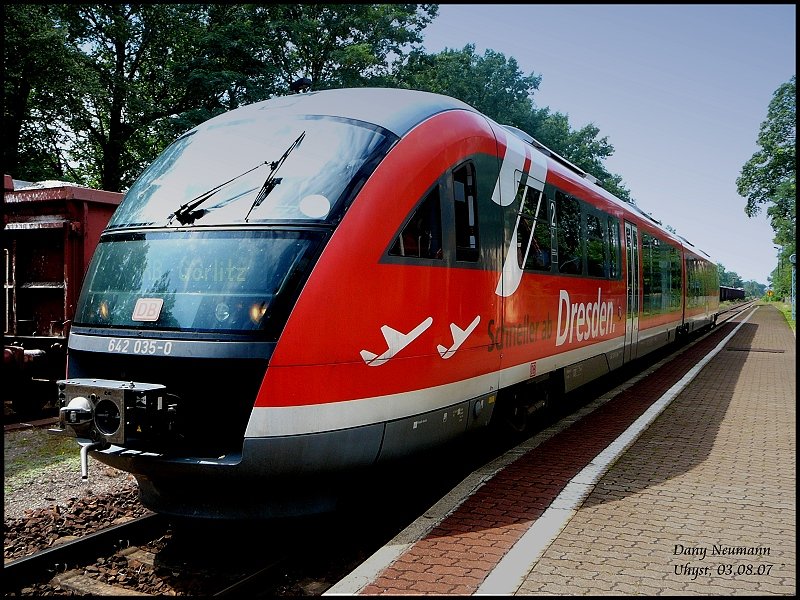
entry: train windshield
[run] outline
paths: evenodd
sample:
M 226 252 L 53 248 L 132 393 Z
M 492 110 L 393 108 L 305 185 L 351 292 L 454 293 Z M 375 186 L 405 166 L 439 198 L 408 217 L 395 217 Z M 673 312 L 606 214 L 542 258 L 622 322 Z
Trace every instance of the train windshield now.
M 114 235 L 105 237 L 98 246 L 89 268 L 75 315 L 75 325 L 102 327 L 237 333 L 270 330 L 280 326 L 280 313 L 290 304 L 323 236 L 318 232 L 258 231 L 195 231 L 191 232 L 160 232 Z
M 142 174 L 131 187 L 108 225 L 110 229 L 129 227 L 170 225 L 176 209 L 218 188 L 202 204 L 202 217 L 196 220 L 199 226 L 262 221 L 323 222 L 335 216 L 337 208 L 369 173 L 391 144 L 394 135 L 364 123 L 339 118 L 301 115 L 277 118 L 266 113 L 260 115 L 211 121 L 189 132 L 171 144 Z M 270 174 L 271 167 L 300 136 L 303 142 L 296 145 L 282 163 L 267 196 L 256 203 L 256 197 Z

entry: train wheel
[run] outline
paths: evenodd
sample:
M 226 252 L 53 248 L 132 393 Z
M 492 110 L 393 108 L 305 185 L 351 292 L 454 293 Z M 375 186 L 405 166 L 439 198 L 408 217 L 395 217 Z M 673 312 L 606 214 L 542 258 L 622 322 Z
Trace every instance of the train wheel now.
M 527 408 L 520 404 L 509 407 L 509 408 L 504 411 L 503 420 L 506 426 L 516 433 L 524 433 L 527 429 L 529 425 L 529 416 Z
M 27 379 L 20 379 L 12 387 L 10 391 L 11 406 L 16 415 L 27 418 L 36 417 L 41 418 L 41 414 L 44 408 L 48 403 L 50 396 L 55 400 L 55 394 L 48 394 L 51 390 L 42 385 L 38 381 Z
M 550 378 L 536 383 L 528 382 L 514 386 L 499 398 L 495 414 L 492 420 L 498 426 L 516 434 L 525 434 L 529 432 L 537 417 L 542 414 L 552 406 L 558 393 L 557 378 Z
M 23 395 L 18 395 L 13 398 L 11 403 L 14 413 L 21 417 L 39 416 L 43 409 L 45 404 L 43 400 Z

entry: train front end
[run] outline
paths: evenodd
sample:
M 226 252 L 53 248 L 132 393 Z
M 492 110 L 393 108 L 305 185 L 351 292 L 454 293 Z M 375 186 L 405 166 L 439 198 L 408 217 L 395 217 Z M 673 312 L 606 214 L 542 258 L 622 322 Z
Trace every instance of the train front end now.
M 160 512 L 189 516 L 246 518 L 311 512 L 327 500 L 320 494 L 309 494 L 307 500 L 299 500 L 292 479 L 304 460 L 303 439 L 247 452 L 244 433 L 272 355 L 303 286 L 350 203 L 397 139 L 390 131 L 361 121 L 299 110 L 294 99 L 279 99 L 244 107 L 208 121 L 175 140 L 134 183 L 103 234 L 85 278 L 69 340 L 67 378 L 58 382 L 61 423 L 54 431 L 77 438 L 81 446 L 83 477 L 88 475 L 88 455 L 137 476 L 142 503 Z M 254 493 L 254 482 L 268 480 L 271 485 Z

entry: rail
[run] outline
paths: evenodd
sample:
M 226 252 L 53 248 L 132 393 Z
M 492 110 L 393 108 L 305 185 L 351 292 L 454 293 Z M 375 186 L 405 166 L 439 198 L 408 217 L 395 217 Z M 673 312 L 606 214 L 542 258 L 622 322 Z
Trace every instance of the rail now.
M 87 535 L 9 562 L 3 565 L 4 585 L 7 590 L 18 589 L 48 573 L 55 573 L 67 567 L 96 559 L 96 553 L 112 552 L 117 547 L 138 543 L 143 540 L 153 537 L 167 530 L 168 524 L 164 516 L 151 513 L 126 522 L 111 526 Z
M 736 303 L 717 313 L 718 318 L 724 315 L 731 313 L 730 315 L 725 317 L 721 322 L 727 321 L 756 304 L 757 300 L 753 299 L 742 303 Z

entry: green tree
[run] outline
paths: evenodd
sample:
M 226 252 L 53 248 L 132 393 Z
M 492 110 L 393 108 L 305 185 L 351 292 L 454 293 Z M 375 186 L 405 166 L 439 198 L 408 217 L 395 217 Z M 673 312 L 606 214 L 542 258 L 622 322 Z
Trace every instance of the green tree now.
M 4 99 L 3 108 L 3 162 L 5 172 L 23 180 L 64 179 L 69 177 L 59 149 L 59 143 L 62 137 L 61 125 L 74 103 L 70 96 L 80 80 L 79 53 L 67 45 L 65 30 L 54 25 L 55 8 L 47 5 L 7 4 L 3 8 Z
M 279 4 L 261 6 L 254 12 L 254 22 L 260 22 L 270 29 L 272 37 L 283 41 L 280 51 L 273 55 L 274 63 L 278 70 L 279 84 L 283 93 L 288 92 L 290 83 L 303 76 L 312 79 L 312 89 L 359 87 L 385 82 L 394 63 L 403 61 L 407 54 L 417 49 L 422 40 L 421 31 L 438 15 L 438 4 Z
M 527 132 L 547 147 L 566 158 L 580 168 L 596 177 L 603 187 L 624 201 L 633 201 L 620 176 L 609 173 L 602 163 L 614 150 L 606 137 L 599 138 L 599 129 L 591 123 L 578 130 L 572 129 L 566 115 L 546 108 L 536 108 L 532 99 L 543 77 L 532 73 L 524 75 L 515 59 L 489 49 L 482 55 L 476 54 L 474 44 L 469 44 L 460 50 L 446 49 L 436 54 L 412 53 L 405 62 L 396 69 L 394 85 L 448 95 L 464 101 L 499 123 L 516 127 Z
M 173 136 L 168 119 L 197 106 L 197 98 L 190 93 L 192 81 L 186 74 L 186 65 L 198 52 L 198 37 L 207 18 L 201 5 L 137 5 L 115 4 L 81 5 L 68 4 L 59 6 L 59 23 L 68 31 L 68 43 L 81 52 L 82 87 L 75 91 L 82 101 L 71 110 L 66 120 L 70 137 L 64 144 L 76 175 L 86 183 L 113 191 L 120 191 L 127 187 L 142 169 Z
M 720 285 L 728 287 L 739 288 L 744 287 L 744 283 L 739 275 L 735 272 L 728 272 L 722 264 L 718 262 L 717 267 L 718 267 L 719 281 Z
M 420 31 L 437 15 L 437 5 L 396 4 L 342 5 L 236 4 L 66 4 L 40 5 L 6 5 L 4 24 L 4 160 L 15 176 L 34 179 L 63 178 L 113 191 L 123 191 L 176 135 L 217 114 L 250 103 L 287 93 L 291 82 L 301 76 L 312 77 L 316 89 L 368 84 L 386 77 L 393 61 L 402 61 L 406 53 L 421 41 Z
M 743 285 L 745 292 L 746 297 L 759 298 L 765 294 L 766 288 L 766 284 L 761 284 L 755 281 L 746 281 Z
M 396 83 L 399 87 L 415 89 L 448 95 L 463 101 L 500 123 L 526 129 L 533 106 L 532 97 L 542 78 L 536 74 L 524 75 L 513 57 L 508 59 L 501 53 L 487 50 L 483 56 L 477 55 L 473 44 L 468 44 L 461 50 L 446 49 L 436 54 L 415 53 L 410 56 L 408 62 L 400 67 L 395 74 Z
M 600 129 L 591 123 L 578 130 L 571 129 L 567 115 L 559 112 L 552 112 L 548 107 L 532 111 L 526 130 L 530 131 L 532 136 L 588 173 L 597 178 L 602 187 L 626 202 L 635 203 L 620 175 L 610 173 L 605 167 L 602 161 L 614 154 L 614 149 L 606 136 L 598 139 Z
M 767 211 L 775 236 L 773 241 L 781 247 L 776 268 L 771 275 L 772 285 L 778 295 L 785 296 L 789 294 L 790 282 L 790 269 L 781 269 L 781 265 L 788 264 L 788 257 L 796 251 L 796 79 L 793 75 L 790 80 L 779 87 L 774 93 L 768 107 L 766 119 L 761 124 L 758 139 L 759 150 L 745 163 L 736 182 L 738 194 L 746 198 L 745 214 L 752 217 L 759 213 L 763 205 L 767 205 Z
M 240 106 L 269 98 L 283 91 L 277 57 L 282 55 L 285 44 L 276 34 L 275 29 L 264 15 L 266 8 L 261 5 L 229 4 L 211 4 L 201 12 L 195 28 L 187 32 L 192 42 L 187 46 L 193 50 L 175 66 L 177 80 L 186 83 L 186 95 L 193 107 L 172 120 L 177 131 L 181 132 L 222 112 L 232 110 Z

